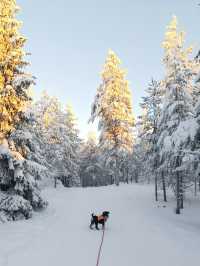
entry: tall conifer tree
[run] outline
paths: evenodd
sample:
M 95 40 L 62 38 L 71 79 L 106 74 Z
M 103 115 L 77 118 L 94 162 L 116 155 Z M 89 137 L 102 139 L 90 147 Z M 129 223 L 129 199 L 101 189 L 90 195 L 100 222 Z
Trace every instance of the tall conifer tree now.
M 27 91 L 29 87 L 33 81 L 32 77 L 24 72 L 23 69 L 28 63 L 23 59 L 26 54 L 23 49 L 26 40 L 19 32 L 22 23 L 15 18 L 18 8 L 15 0 L 1 0 L 0 5 L 0 115 L 0 131 L 3 136 L 5 136 L 11 132 L 15 127 L 16 124 L 22 119 L 22 115 L 25 108 L 30 99 L 29 98 Z
M 0 3 L 0 189 L 4 191 L 5 195 L 0 199 L 0 217 L 6 220 L 14 220 L 22 218 L 30 218 L 33 210 L 45 207 L 47 203 L 42 199 L 38 184 L 38 180 L 41 176 L 41 164 L 36 162 L 38 158 L 36 148 L 35 139 L 31 132 L 28 128 L 33 121 L 30 115 L 26 111 L 28 104 L 31 100 L 29 96 L 29 88 L 34 83 L 31 75 L 24 72 L 24 67 L 28 64 L 24 58 L 26 54 L 23 49 L 26 40 L 19 32 L 21 24 L 16 18 L 18 8 L 15 0 L 1 0 Z
M 168 27 L 163 44 L 165 54 L 164 55 L 164 62 L 166 69 L 166 76 L 164 81 L 165 85 L 165 94 L 163 98 L 163 105 L 158 125 L 159 129 L 159 135 L 157 145 L 159 153 L 159 168 L 161 175 L 163 184 L 164 198 L 166 201 L 166 194 L 165 183 L 175 186 L 177 202 L 177 213 L 180 213 L 180 208 L 183 207 L 183 194 L 185 178 L 188 170 L 187 162 L 191 147 L 191 142 L 194 138 L 194 132 L 197 125 L 193 115 L 192 100 L 193 81 L 196 67 L 196 62 L 192 59 L 189 56 L 192 51 L 192 47 L 184 48 L 184 33 L 177 30 L 177 20 L 174 16 Z
M 120 166 L 120 157 L 122 153 L 126 153 L 132 150 L 133 144 L 133 133 L 134 119 L 132 109 L 131 97 L 131 93 L 128 81 L 125 78 L 125 71 L 120 68 L 121 63 L 119 59 L 114 52 L 110 50 L 107 57 L 101 76 L 102 76 L 102 82 L 98 89 L 96 97 L 92 109 L 91 120 L 94 121 L 96 117 L 99 119 L 100 139 L 100 148 L 104 151 L 107 162 L 111 162 L 113 166 L 115 178 L 115 182 L 118 186 L 119 182 L 120 176 L 119 170 Z

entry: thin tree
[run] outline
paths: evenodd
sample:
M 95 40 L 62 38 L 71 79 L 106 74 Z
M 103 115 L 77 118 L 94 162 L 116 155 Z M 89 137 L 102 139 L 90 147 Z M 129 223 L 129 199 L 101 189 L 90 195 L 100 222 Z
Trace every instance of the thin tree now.
M 158 129 L 158 120 L 160 115 L 161 107 L 161 96 L 163 95 L 162 86 L 161 82 L 157 81 L 153 79 L 152 80 L 148 87 L 146 91 L 147 96 L 142 97 L 143 101 L 141 105 L 143 112 L 139 118 L 140 130 L 139 138 L 140 137 L 143 144 L 146 142 L 146 159 L 148 162 L 150 168 L 150 172 L 148 172 L 148 177 L 151 173 L 154 175 L 155 187 L 155 196 L 156 202 L 158 199 L 158 180 L 157 167 L 158 163 L 157 144 L 156 146 L 158 135 L 157 137 Z M 163 186 L 163 191 L 165 191 L 164 182 L 162 182 Z M 167 198 L 164 196 L 165 200 Z

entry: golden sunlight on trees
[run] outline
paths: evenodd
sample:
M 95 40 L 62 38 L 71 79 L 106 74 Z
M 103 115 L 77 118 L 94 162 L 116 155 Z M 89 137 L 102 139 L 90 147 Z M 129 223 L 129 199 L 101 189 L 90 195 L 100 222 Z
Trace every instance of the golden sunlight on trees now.
M 102 76 L 102 84 L 99 89 L 101 96 L 99 99 L 99 107 L 98 114 L 104 125 L 104 130 L 103 130 L 101 138 L 117 149 L 127 150 L 131 150 L 133 145 L 133 134 L 132 129 L 134 125 L 134 119 L 132 111 L 131 92 L 129 86 L 129 82 L 125 78 L 126 72 L 120 68 L 120 60 L 113 51 L 109 50 L 109 52 L 103 69 Z
M 46 129 L 53 127 L 56 122 L 57 118 L 56 116 L 57 114 L 61 109 L 61 105 L 57 98 L 56 97 L 52 97 L 48 95 L 46 91 L 43 91 L 42 94 L 42 99 L 44 103 L 44 108 L 42 114 L 41 112 L 42 123 Z
M 67 121 L 65 121 L 68 127 L 71 128 L 75 128 L 77 125 L 77 119 L 72 106 L 71 104 L 67 104 L 66 107 L 66 118 L 65 120 Z
M 101 132 L 100 137 L 100 146 L 102 150 L 105 154 L 106 161 L 110 161 L 113 166 L 115 174 L 114 175 L 115 182 L 118 186 L 119 182 L 119 176 L 120 162 L 122 162 L 122 157 L 126 156 L 130 152 L 132 152 L 134 139 L 133 140 L 133 135 L 134 119 L 132 109 L 131 93 L 129 83 L 125 78 L 126 72 L 119 67 L 121 63 L 119 59 L 113 51 L 109 50 L 107 58 L 101 75 L 102 77 L 102 82 L 97 92 L 96 98 L 92 108 L 91 121 L 93 122 L 97 117 L 99 120 L 99 128 Z
M 169 25 L 165 34 L 165 38 L 163 43 L 162 44 L 162 45 L 164 49 L 164 63 L 166 66 L 168 77 L 169 78 L 173 80 L 174 78 L 175 73 L 180 69 L 176 67 L 177 63 L 177 62 L 181 62 L 181 66 L 184 71 L 187 71 L 191 72 L 191 68 L 193 72 L 197 73 L 199 66 L 198 62 L 194 60 L 189 58 L 193 50 L 193 47 L 191 46 L 187 48 L 184 48 L 185 37 L 185 33 L 182 31 L 178 31 L 178 27 L 177 26 L 178 24 L 176 16 L 173 16 L 173 17 Z M 192 93 L 193 84 L 192 82 L 188 88 Z
M 27 89 L 27 82 L 19 85 L 19 81 L 17 79 L 24 77 L 25 75 L 21 69 L 28 64 L 24 60 L 25 52 L 23 51 L 23 47 L 25 43 L 26 39 L 20 35 L 19 30 L 22 24 L 15 17 L 18 10 L 15 0 L 1 0 L 0 3 L 0 131 L 2 135 L 6 135 L 14 129 L 16 123 L 20 122 L 20 115 L 24 110 L 26 106 L 28 101 L 30 100 L 28 96 L 24 90 Z

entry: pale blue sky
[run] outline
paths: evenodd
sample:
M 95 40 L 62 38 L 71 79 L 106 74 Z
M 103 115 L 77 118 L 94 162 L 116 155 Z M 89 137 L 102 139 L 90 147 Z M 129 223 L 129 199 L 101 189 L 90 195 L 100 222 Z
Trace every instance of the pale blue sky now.
M 89 117 L 91 104 L 100 81 L 99 73 L 103 66 L 108 49 L 110 48 L 115 51 L 122 61 L 124 68 L 128 69 L 128 79 L 130 80 L 133 97 L 134 112 L 138 116 L 140 98 L 144 95 L 144 91 L 151 77 L 158 78 L 162 77 L 163 69 L 161 64 L 162 56 L 161 42 L 162 42 L 166 27 L 174 13 L 177 17 L 181 28 L 185 29 L 187 42 L 195 45 L 195 52 L 200 46 L 200 8 L 197 0 L 94 0 L 17 0 L 18 4 L 22 9 L 20 14 L 20 18 L 24 23 L 22 31 L 28 39 L 27 48 L 32 54 L 30 58 L 32 72 L 37 78 L 37 86 L 35 87 L 36 97 L 44 88 L 51 95 L 57 96 L 64 104 L 70 102 L 73 106 L 76 114 L 79 120 L 79 125 L 83 136 L 88 131 L 87 121 Z

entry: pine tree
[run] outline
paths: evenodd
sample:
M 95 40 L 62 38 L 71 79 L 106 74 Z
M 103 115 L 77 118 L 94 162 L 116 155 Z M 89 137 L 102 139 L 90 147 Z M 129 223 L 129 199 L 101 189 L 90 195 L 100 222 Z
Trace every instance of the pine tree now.
M 80 143 L 80 140 L 78 136 L 78 131 L 75 126 L 75 122 L 76 120 L 73 114 L 71 109 L 64 112 L 60 103 L 56 97 L 50 97 L 45 91 L 41 98 L 35 105 L 35 115 L 38 122 L 41 134 L 43 137 L 43 141 L 45 144 L 45 148 L 46 160 L 49 162 L 52 175 L 56 180 L 60 179 L 64 185 L 68 187 L 80 185 L 79 168 L 79 160 L 78 151 Z
M 105 156 L 105 160 L 107 163 L 111 163 L 113 170 L 114 168 L 115 182 L 119 186 L 120 175 L 119 171 L 120 167 L 120 157 L 122 153 L 126 153 L 132 150 L 133 144 L 133 132 L 134 120 L 132 110 L 131 97 L 131 93 L 128 82 L 125 78 L 125 71 L 121 70 L 120 67 L 121 62 L 114 52 L 110 50 L 107 57 L 102 74 L 102 82 L 98 90 L 92 109 L 91 117 L 91 121 L 94 121 L 96 117 L 99 119 L 100 139 L 100 147 L 104 152 Z
M 145 172 L 144 171 L 143 175 L 149 183 L 151 179 L 151 175 L 155 176 L 155 194 L 157 200 L 157 191 L 158 185 L 157 178 L 157 174 L 155 170 L 157 166 L 157 151 L 156 146 L 157 140 L 158 124 L 158 120 L 160 115 L 161 107 L 161 98 L 163 94 L 162 82 L 158 82 L 153 79 L 152 80 L 148 87 L 146 91 L 146 96 L 142 97 L 143 101 L 141 104 L 142 111 L 143 111 L 141 116 L 139 116 L 139 120 L 137 124 L 139 128 L 138 132 L 140 140 L 139 145 L 141 146 L 140 151 L 143 151 L 144 156 L 143 161 L 146 162 L 146 167 L 143 168 Z
M 199 65 L 199 72 L 198 72 L 196 77 L 195 78 L 195 82 L 193 95 L 194 99 L 195 106 L 194 111 L 195 109 L 195 114 L 196 120 L 199 126 L 196 131 L 194 145 L 193 149 L 195 154 L 194 167 L 193 171 L 194 173 L 194 187 L 195 195 L 197 195 L 197 183 L 198 181 L 199 190 L 200 192 L 200 169 L 199 165 L 200 151 L 200 50 L 195 58 L 196 61 Z
M 26 144 L 31 141 L 31 134 L 25 134 L 23 126 L 31 123 L 31 117 L 27 116 L 26 109 L 31 100 L 28 91 L 30 87 L 34 82 L 33 77 L 29 74 L 25 73 L 23 69 L 28 63 L 24 59 L 25 53 L 23 49 L 26 40 L 19 32 L 21 24 L 15 17 L 18 10 L 15 0 L 2 0 L 0 3 L 0 173 L 0 189 L 5 192 L 0 201 L 0 216 L 7 220 L 14 220 L 22 218 L 30 218 L 32 214 L 33 210 L 39 209 L 45 207 L 47 203 L 42 199 L 37 180 L 40 170 L 40 165 L 34 163 L 29 160 L 30 150 Z
M 194 104 L 197 104 L 200 98 L 200 50 L 195 58 L 196 66 L 196 73 L 195 82 L 193 90 L 193 100 Z
M 59 118 L 61 115 L 61 105 L 59 101 L 56 97 L 52 97 L 48 95 L 46 91 L 43 91 L 42 94 L 41 99 L 37 101 L 33 107 L 34 113 L 39 126 L 41 131 L 47 143 L 55 143 L 60 140 L 58 140 L 58 134 L 59 134 L 58 130 L 58 126 L 57 126 Z
M 65 123 L 69 130 L 70 130 L 69 135 L 74 142 L 74 139 L 77 139 L 78 141 L 78 137 L 79 131 L 77 129 L 77 119 L 74 113 L 72 105 L 68 104 L 67 104 L 66 108 Z
M 186 181 L 188 165 L 187 163 L 191 148 L 191 144 L 194 138 L 194 130 L 197 125 L 193 115 L 192 104 L 192 99 L 191 95 L 193 87 L 193 80 L 195 64 L 194 60 L 189 58 L 192 48 L 184 49 L 184 33 L 177 30 L 177 20 L 174 16 L 168 27 L 163 44 L 165 54 L 164 55 L 164 62 L 166 69 L 166 76 L 164 81 L 165 85 L 165 94 L 163 98 L 163 105 L 158 125 L 159 131 L 159 136 L 157 144 L 157 148 L 159 152 L 159 171 L 163 183 L 164 199 L 166 199 L 166 182 L 174 187 L 175 185 L 177 204 L 176 213 L 180 213 L 180 208 L 183 207 L 183 202 L 184 184 Z
M 60 149 L 61 143 L 59 126 L 60 124 L 59 122 L 61 109 L 61 105 L 56 97 L 50 97 L 45 90 L 43 91 L 41 97 L 33 106 L 33 110 L 37 125 L 37 127 L 41 140 L 43 144 L 43 148 L 45 159 L 48 162 L 49 178 L 56 179 L 61 176 L 64 176 L 64 168 L 61 162 Z
M 67 135 L 71 144 L 71 153 L 69 156 L 69 160 L 67 161 L 71 163 L 68 166 L 68 170 L 69 168 L 71 178 L 70 185 L 71 186 L 80 186 L 79 166 L 80 164 L 79 152 L 80 148 L 81 140 L 79 137 L 79 132 L 77 128 L 77 119 L 74 113 L 72 106 L 68 104 L 66 108 L 66 111 L 64 119 L 64 123 L 66 127 L 67 133 Z
M 0 132 L 3 136 L 7 136 L 11 132 L 14 130 L 16 124 L 22 120 L 22 114 L 30 99 L 27 92 L 28 89 L 33 82 L 32 76 L 28 74 L 24 73 L 23 69 L 28 63 L 24 59 L 25 53 L 23 49 L 26 40 L 19 32 L 21 24 L 15 17 L 18 10 L 15 0 L 2 0 L 0 4 L 0 111 L 1 115 L 0 120 Z
M 161 98 L 163 94 L 161 82 L 157 82 L 157 81 L 152 79 L 152 80 L 148 87 L 146 91 L 146 96 L 142 98 L 143 102 L 141 104 L 142 111 L 142 115 L 138 117 L 138 133 L 143 142 L 146 142 L 146 147 L 147 153 L 151 154 L 154 152 L 156 139 L 157 127 L 158 127 L 157 123 L 160 115 L 161 109 Z

